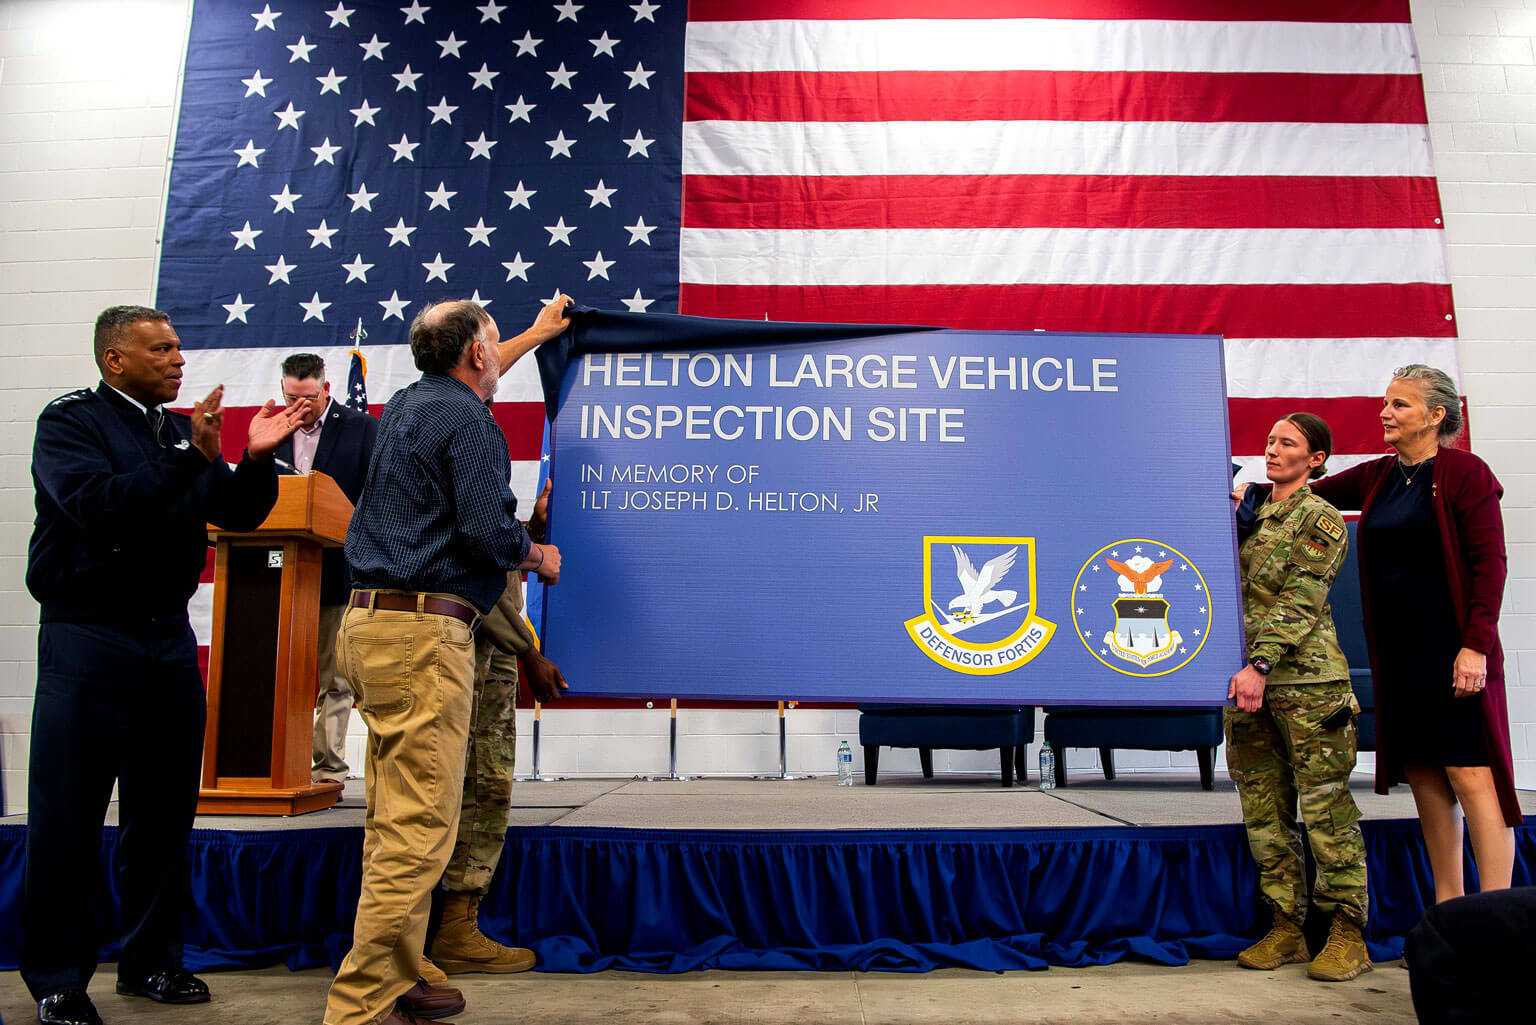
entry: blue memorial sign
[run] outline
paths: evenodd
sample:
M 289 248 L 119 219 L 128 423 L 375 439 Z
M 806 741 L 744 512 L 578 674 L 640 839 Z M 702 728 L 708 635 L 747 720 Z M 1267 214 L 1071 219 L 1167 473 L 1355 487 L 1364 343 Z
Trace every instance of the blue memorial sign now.
M 914 702 L 1221 705 L 1243 652 L 1221 342 L 1215 337 L 865 330 L 853 337 L 693 348 L 572 352 L 561 381 L 552 436 L 551 540 L 563 551 L 562 581 L 546 591 L 544 629 L 548 651 L 583 695 Z

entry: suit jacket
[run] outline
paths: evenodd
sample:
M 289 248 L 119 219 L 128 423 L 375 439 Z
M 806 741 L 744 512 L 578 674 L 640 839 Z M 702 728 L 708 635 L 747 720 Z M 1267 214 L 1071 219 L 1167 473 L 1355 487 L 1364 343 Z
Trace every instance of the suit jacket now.
M 1497 793 L 1508 825 L 1519 825 L 1524 819 L 1514 787 L 1502 650 L 1497 626 L 1508 567 L 1499 501 L 1503 489 L 1485 462 L 1470 452 L 1441 446 L 1432 471 L 1432 501 L 1440 536 L 1440 546 L 1464 647 L 1484 653 L 1487 659 L 1486 687 L 1479 696 L 1460 699 L 1481 702 L 1485 736 Z M 1396 467 L 1396 455 L 1363 463 L 1313 482 L 1312 490 L 1340 508 L 1359 508 L 1363 517 Z M 1358 548 L 1366 636 L 1375 675 L 1378 708 L 1392 699 L 1390 683 L 1375 673 L 1377 646 L 1392 643 L 1391 626 L 1374 624 L 1366 568 L 1373 552 L 1362 536 Z M 1382 729 L 1382 718 L 1378 716 L 1377 793 L 1385 793 L 1387 786 L 1401 776 L 1401 767 L 1393 756 L 1391 736 Z
M 352 410 L 334 397 L 324 415 L 324 422 L 312 469 L 326 474 L 335 480 L 350 502 L 355 505 L 361 496 L 380 423 L 372 415 Z M 351 586 L 351 575 L 342 547 L 324 551 L 322 568 L 321 599 L 322 605 L 338 605 L 347 603 Z M 297 474 L 294 464 L 294 444 L 291 438 L 281 442 L 275 453 L 279 473 Z

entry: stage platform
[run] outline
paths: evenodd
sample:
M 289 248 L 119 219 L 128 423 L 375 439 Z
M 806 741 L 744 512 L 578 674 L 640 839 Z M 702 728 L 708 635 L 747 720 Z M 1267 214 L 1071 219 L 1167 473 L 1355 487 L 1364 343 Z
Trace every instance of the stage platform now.
M 1101 965 L 1128 960 L 1179 966 L 1195 958 L 1230 958 L 1266 927 L 1233 785 L 1222 777 L 1210 793 L 1190 774 L 1124 774 L 1112 782 L 1081 771 L 1066 789 L 1000 788 L 996 776 L 883 776 L 878 786 L 837 787 L 831 776 L 791 781 L 715 778 L 678 782 L 604 778 L 519 783 L 514 791 L 507 851 L 481 915 L 488 934 L 535 949 L 543 971 L 583 973 L 615 968 L 670 974 L 701 969 L 926 971 L 940 966 L 992 970 Z M 189 962 L 199 967 L 335 966 L 349 945 L 361 850 L 362 783 L 353 779 L 338 807 L 294 818 L 200 816 L 193 838 L 193 887 L 198 913 L 188 926 Z M 1411 798 L 1404 786 L 1388 797 L 1372 794 L 1368 774 L 1354 780 L 1368 847 L 1372 908 L 1369 937 L 1375 959 L 1391 961 L 1434 893 Z M 15 967 L 25 818 L 0 818 L 0 968 Z M 1521 792 L 1527 821 L 1517 832 L 1516 883 L 1536 882 L 1536 792 Z M 107 830 L 107 856 L 115 854 L 116 830 Z

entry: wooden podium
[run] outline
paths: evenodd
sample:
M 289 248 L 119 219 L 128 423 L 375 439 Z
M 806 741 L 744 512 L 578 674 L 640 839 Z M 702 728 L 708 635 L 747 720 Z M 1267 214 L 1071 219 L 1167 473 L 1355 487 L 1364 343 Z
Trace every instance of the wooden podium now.
M 311 783 L 314 690 L 316 678 L 322 549 L 343 545 L 353 507 L 334 481 L 323 473 L 280 477 L 277 504 L 255 532 L 239 533 L 208 527 L 216 543 L 214 596 L 203 767 L 198 812 L 205 814 L 300 814 L 329 807 L 340 799 L 342 783 Z

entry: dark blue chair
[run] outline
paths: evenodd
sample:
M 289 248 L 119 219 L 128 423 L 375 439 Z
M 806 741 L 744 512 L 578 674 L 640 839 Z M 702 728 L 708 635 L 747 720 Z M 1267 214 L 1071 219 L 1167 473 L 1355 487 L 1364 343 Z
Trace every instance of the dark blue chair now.
M 860 705 L 859 739 L 864 752 L 866 785 L 876 785 L 880 747 L 917 748 L 924 778 L 933 778 L 932 751 L 936 748 L 948 750 L 977 750 L 1000 749 L 1001 786 L 1011 787 L 1015 772 L 1021 784 L 1027 782 L 1026 747 L 1034 738 L 1034 706 L 950 706 L 893 704 L 889 705 Z
M 1363 624 L 1363 609 L 1356 554 L 1357 521 L 1351 521 L 1347 523 L 1349 548 L 1345 561 L 1330 591 L 1330 602 L 1338 639 L 1350 667 L 1350 681 L 1361 710 L 1358 720 L 1358 750 L 1375 751 L 1374 688 Z
M 1115 779 L 1113 749 L 1178 751 L 1194 749 L 1197 753 L 1202 789 L 1209 791 L 1214 788 L 1214 753 L 1223 741 L 1222 712 L 1221 708 L 1141 708 L 1074 706 L 1047 706 L 1044 734 L 1055 753 L 1055 774 L 1057 787 L 1067 786 L 1066 749 L 1092 747 L 1098 749 L 1105 779 Z

